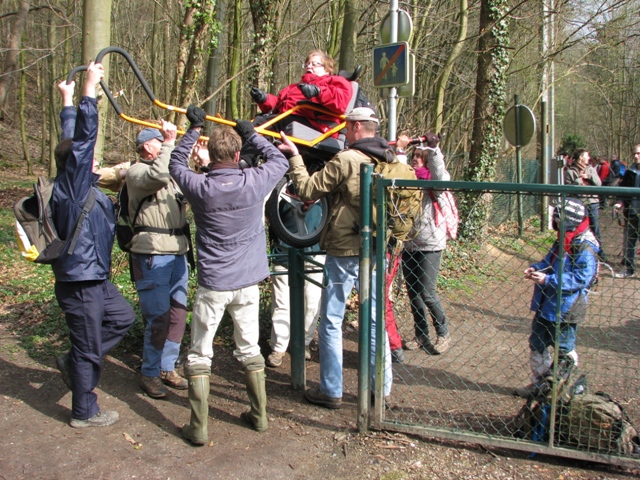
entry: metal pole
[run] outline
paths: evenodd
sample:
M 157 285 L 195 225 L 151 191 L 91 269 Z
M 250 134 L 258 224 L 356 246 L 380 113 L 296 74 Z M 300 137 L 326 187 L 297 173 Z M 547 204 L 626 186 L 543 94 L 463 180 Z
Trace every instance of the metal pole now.
M 392 141 L 396 140 L 397 132 L 397 87 L 389 88 L 388 105 L 388 140 Z M 390 37 L 391 44 L 397 42 L 398 34 L 398 0 L 391 0 L 390 5 L 390 18 L 391 22 Z
M 543 98 L 541 102 L 541 152 L 541 184 L 548 184 L 549 172 L 549 157 L 547 141 L 548 137 L 547 132 L 547 125 L 546 121 L 547 117 L 547 103 Z M 541 196 L 541 214 L 540 231 L 544 233 L 547 229 L 548 221 L 548 206 L 549 200 L 547 196 Z
M 373 164 L 367 163 L 361 165 L 360 172 L 361 183 L 360 188 L 360 227 L 361 245 L 359 271 L 359 310 L 358 353 L 358 410 L 357 423 L 358 431 L 362 432 L 368 430 L 368 424 L 370 405 L 370 349 L 371 309 L 371 261 L 372 239 L 372 182 Z
M 521 154 L 522 137 L 521 126 L 521 111 L 519 101 L 519 95 L 515 94 L 514 98 L 516 110 L 515 111 L 515 122 L 516 144 L 516 149 L 517 183 L 521 185 L 522 181 Z M 519 237 L 523 235 L 523 213 L 522 196 L 518 192 L 517 197 L 518 230 Z
M 304 314 L 304 251 L 299 249 L 291 248 L 288 253 L 289 269 L 288 275 L 290 291 L 290 317 L 291 339 L 290 343 L 291 365 L 291 384 L 294 391 L 304 390 L 306 386 L 306 373 L 304 353 L 305 349 Z

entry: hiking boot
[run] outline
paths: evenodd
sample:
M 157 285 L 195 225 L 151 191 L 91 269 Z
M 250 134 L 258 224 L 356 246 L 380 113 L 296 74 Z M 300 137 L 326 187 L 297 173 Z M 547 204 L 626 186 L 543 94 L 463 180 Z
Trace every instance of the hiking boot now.
M 152 377 L 141 375 L 140 378 L 140 386 L 144 392 L 151 397 L 159 399 L 161 398 L 165 398 L 169 392 L 166 386 L 162 382 L 159 376 L 157 377 Z
M 184 378 L 179 375 L 174 371 L 167 372 L 161 371 L 160 378 L 164 384 L 178 390 L 184 390 L 188 388 L 188 381 Z
M 72 384 L 70 362 L 70 353 L 68 352 L 64 354 L 56 357 L 56 365 L 62 376 L 63 381 L 70 390 L 72 390 Z
M 333 409 L 338 409 L 342 407 L 342 398 L 335 398 L 329 397 L 321 392 L 319 386 L 311 389 L 307 389 L 304 394 L 304 397 L 308 402 L 328 408 Z
M 310 361 L 312 357 L 311 355 L 311 351 L 309 346 L 306 346 L 305 349 L 305 360 Z
M 404 349 L 400 348 L 399 349 L 393 350 L 391 351 L 392 363 L 394 363 L 403 364 L 405 359 Z
M 431 355 L 440 355 L 441 353 L 431 342 L 429 338 L 425 336 L 419 336 L 421 337 L 416 337 L 412 340 L 408 342 L 403 342 L 403 349 L 408 350 L 414 350 L 421 349 Z M 448 346 L 448 340 L 447 343 Z
M 270 367 L 276 368 L 281 366 L 283 362 L 283 359 L 285 354 L 286 353 L 282 352 L 273 351 L 268 357 L 266 361 L 266 365 Z
M 117 422 L 119 418 L 118 412 L 114 411 L 99 411 L 98 413 L 88 419 L 83 420 L 77 419 L 72 418 L 70 422 L 70 426 L 74 428 L 101 427 L 109 426 Z
M 433 346 L 438 353 L 438 354 L 442 354 L 449 350 L 450 342 L 450 335 L 448 334 L 444 336 L 438 336 Z
M 629 278 L 634 276 L 634 272 L 628 269 L 627 270 L 615 274 L 614 277 L 615 278 Z
M 403 350 L 406 350 L 411 351 L 419 349 L 421 346 L 417 339 L 415 337 L 413 340 L 405 341 L 403 339 L 402 346 Z

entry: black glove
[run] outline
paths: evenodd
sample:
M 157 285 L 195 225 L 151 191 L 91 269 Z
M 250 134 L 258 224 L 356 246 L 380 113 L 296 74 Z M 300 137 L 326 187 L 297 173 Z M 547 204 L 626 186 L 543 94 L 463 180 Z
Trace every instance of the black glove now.
M 311 84 L 302 83 L 298 85 L 298 86 L 303 94 L 307 99 L 310 99 L 316 96 L 320 95 L 320 89 L 317 85 Z
M 207 114 L 206 114 L 205 110 L 192 104 L 187 108 L 186 116 L 190 123 L 191 128 L 202 127 L 204 126 L 204 121 Z
M 438 145 L 441 140 L 441 135 L 430 132 L 425 135 L 425 141 L 428 147 L 433 148 L 434 148 Z
M 267 99 L 267 94 L 263 91 L 260 89 L 256 87 L 251 87 L 250 94 L 251 97 L 253 101 L 259 104 L 260 104 L 264 103 Z
M 253 125 L 251 121 L 247 120 L 234 119 L 234 122 L 236 122 L 234 129 L 240 136 L 244 144 L 253 134 L 256 133 Z

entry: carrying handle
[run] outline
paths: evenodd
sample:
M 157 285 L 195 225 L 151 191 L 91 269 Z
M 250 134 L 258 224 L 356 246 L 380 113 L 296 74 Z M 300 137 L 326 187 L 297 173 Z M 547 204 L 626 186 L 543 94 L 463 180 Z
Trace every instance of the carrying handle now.
M 114 46 L 110 46 L 101 50 L 96 56 L 95 63 L 101 63 L 105 56 L 111 53 L 119 54 L 126 60 L 152 103 L 160 108 L 186 115 L 186 109 L 167 104 L 158 100 L 131 55 L 122 48 Z M 282 119 L 303 109 L 310 109 L 321 113 L 339 117 L 344 120 L 345 115 L 339 115 L 317 104 L 300 104 L 287 111 L 280 114 L 264 124 L 255 127 L 256 132 L 263 135 L 281 139 L 280 133 L 267 129 L 268 127 Z M 123 120 L 150 128 L 161 129 L 159 125 L 145 121 L 126 115 L 122 110 L 105 81 L 101 80 L 100 84 L 114 110 Z M 346 125 L 345 121 L 310 141 L 289 137 L 292 142 L 305 146 L 312 147 L 343 129 Z M 225 125 L 235 127 L 236 122 L 206 114 L 206 120 Z M 67 79 L 67 84 L 71 83 L 75 75 L 79 72 L 87 70 L 87 66 L 78 66 L 69 72 Z M 184 136 L 184 131 L 179 129 L 177 133 Z M 204 140 L 209 137 L 199 137 Z

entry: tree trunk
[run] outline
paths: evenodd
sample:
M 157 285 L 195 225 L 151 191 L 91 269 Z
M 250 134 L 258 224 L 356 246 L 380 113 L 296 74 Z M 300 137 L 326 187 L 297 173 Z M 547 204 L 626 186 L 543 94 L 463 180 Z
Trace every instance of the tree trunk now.
M 25 116 L 26 100 L 26 79 L 27 77 L 25 69 L 25 65 L 24 52 L 21 52 L 20 58 L 21 76 L 20 84 L 19 105 L 20 129 L 24 160 L 25 160 L 27 168 L 27 175 L 33 175 L 32 161 L 29 153 L 29 149 L 26 131 L 26 120 Z
M 178 51 L 178 58 L 174 80 L 172 99 L 174 105 L 184 107 L 192 100 L 201 74 L 205 56 L 208 52 L 207 43 L 213 28 L 214 0 L 203 0 L 202 4 L 186 8 L 180 35 Z M 185 119 L 181 114 L 176 121 L 173 113 L 170 118 L 179 124 L 184 123 Z
M 250 54 L 250 62 L 256 65 L 249 70 L 249 81 L 254 85 L 264 89 L 268 85 L 272 83 L 272 66 L 274 58 L 278 35 L 278 21 L 280 13 L 280 2 L 277 0 L 251 0 L 250 7 L 254 29 L 254 33 L 253 42 Z
M 221 27 L 216 34 L 215 46 L 208 60 L 207 67 L 207 74 L 205 84 L 205 91 L 208 96 L 217 89 L 219 84 L 219 77 L 224 55 L 224 39 L 223 30 Z M 219 25 L 224 25 L 226 21 L 226 14 L 227 0 L 218 0 L 216 14 L 216 19 Z M 217 99 L 213 97 L 202 106 L 208 114 L 214 116 L 217 112 Z M 209 134 L 212 125 L 209 125 L 206 130 Z
M 504 17 L 507 10 L 507 0 L 482 0 L 481 4 L 478 47 L 479 53 L 477 65 L 476 97 L 472 141 L 469 163 L 464 176 L 466 181 L 491 182 L 495 177 L 495 168 L 502 138 L 501 124 L 505 114 L 506 88 L 506 73 L 509 63 L 508 48 L 509 44 L 508 25 Z M 489 194 L 470 194 L 464 195 L 461 205 L 461 237 L 478 239 L 483 238 L 482 234 L 486 227 L 492 199 Z
M 19 6 L 10 34 L 9 40 L 9 44 L 6 55 L 5 60 L 0 77 L 0 120 L 4 119 L 3 112 L 6 106 L 8 92 L 13 74 L 16 70 L 20 51 L 23 33 L 25 29 L 30 7 L 30 0 L 21 0 Z
M 232 79 L 229 84 L 226 114 L 227 118 L 239 118 L 238 83 L 237 75 L 240 70 L 240 40 L 242 33 L 242 20 L 241 16 L 242 10 L 242 0 L 234 0 L 232 6 L 233 10 L 231 15 L 232 21 L 232 27 L 229 32 L 228 50 L 229 54 L 228 69 L 228 78 Z
M 457 40 L 453 47 L 439 76 L 436 87 L 436 100 L 434 104 L 433 119 L 434 117 L 433 131 L 437 133 L 441 131 L 443 123 L 444 100 L 447 84 L 455 62 L 462 51 L 467 34 L 468 16 L 468 0 L 460 0 L 459 21 L 459 27 Z
M 344 16 L 342 26 L 342 30 L 340 48 L 340 56 L 339 67 L 343 70 L 352 71 L 356 65 L 356 57 L 357 39 L 360 2 L 356 0 L 351 1 L 346 1 L 344 7 Z
M 48 59 L 49 75 L 51 76 L 45 81 L 48 85 L 48 116 L 50 128 L 48 130 L 49 140 L 48 163 L 48 176 L 52 178 L 56 176 L 56 166 L 54 152 L 55 148 L 59 141 L 57 117 L 57 102 L 58 94 L 54 80 L 57 79 L 55 57 L 49 54 Z M 52 51 L 57 42 L 56 27 L 56 16 L 52 10 L 48 15 L 48 46 Z
M 87 64 L 96 57 L 97 53 L 104 48 L 110 46 L 111 30 L 111 0 L 85 0 L 83 12 L 83 29 L 82 58 L 84 63 Z M 108 101 L 101 101 L 98 106 L 99 112 L 99 126 L 98 135 L 94 155 L 100 164 L 102 163 L 106 126 L 106 117 L 108 106 Z M 104 81 L 109 84 L 109 61 L 104 63 Z

